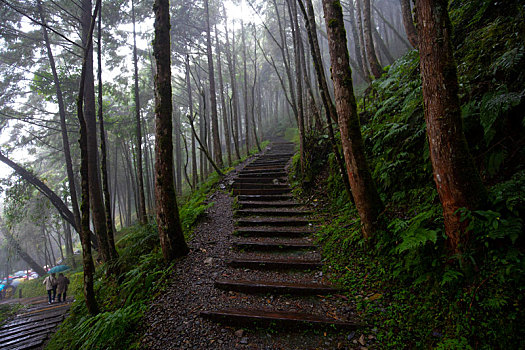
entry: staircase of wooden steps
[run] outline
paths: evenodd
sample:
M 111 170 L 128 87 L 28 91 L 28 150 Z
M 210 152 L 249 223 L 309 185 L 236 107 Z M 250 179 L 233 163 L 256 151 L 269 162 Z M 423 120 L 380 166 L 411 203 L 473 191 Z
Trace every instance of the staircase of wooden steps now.
M 315 221 L 311 217 L 313 213 L 293 198 L 287 176 L 286 167 L 294 153 L 296 147 L 291 142 L 272 143 L 270 149 L 246 166 L 239 174 L 232 187 L 233 195 L 237 197 L 235 216 L 235 229 L 233 233 L 237 238 L 233 241 L 232 254 L 227 263 L 230 268 L 243 272 L 244 278 L 231 279 L 217 277 L 213 285 L 227 293 L 236 292 L 263 298 L 269 295 L 283 295 L 298 298 L 316 298 L 326 295 L 337 294 L 339 290 L 333 286 L 313 277 L 319 274 L 323 264 L 312 237 L 315 232 Z M 267 308 L 252 308 L 241 303 L 230 308 L 202 311 L 201 316 L 227 324 L 244 326 L 272 324 L 297 330 L 306 328 L 353 329 L 359 326 L 358 321 L 342 316 L 324 315 L 314 309 L 307 312 L 298 312 L 294 309 L 286 310 Z M 271 277 L 263 279 L 253 276 L 255 271 L 265 271 Z M 294 279 L 297 273 L 301 274 L 302 278 Z

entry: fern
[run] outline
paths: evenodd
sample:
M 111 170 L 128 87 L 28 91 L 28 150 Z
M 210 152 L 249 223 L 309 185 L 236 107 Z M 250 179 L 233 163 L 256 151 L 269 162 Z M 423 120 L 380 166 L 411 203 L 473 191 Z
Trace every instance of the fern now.
M 481 117 L 480 121 L 484 131 L 486 144 L 489 144 L 493 139 L 496 134 L 496 130 L 494 127 L 496 120 L 501 116 L 505 114 L 512 108 L 519 104 L 525 91 L 520 93 L 514 92 L 507 92 L 505 88 L 498 91 L 486 93 L 482 98 L 480 107 Z

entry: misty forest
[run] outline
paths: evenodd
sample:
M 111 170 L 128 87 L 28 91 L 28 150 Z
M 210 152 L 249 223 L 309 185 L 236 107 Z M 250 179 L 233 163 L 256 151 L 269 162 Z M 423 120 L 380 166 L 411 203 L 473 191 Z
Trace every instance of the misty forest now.
M 525 3 L 515 0 L 0 0 L 0 349 L 525 349 L 525 56 Z

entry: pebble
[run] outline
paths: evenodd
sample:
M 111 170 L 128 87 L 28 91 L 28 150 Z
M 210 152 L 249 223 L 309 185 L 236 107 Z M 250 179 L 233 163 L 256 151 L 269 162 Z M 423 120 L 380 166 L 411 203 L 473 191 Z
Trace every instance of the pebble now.
M 283 349 L 314 349 L 320 346 L 325 349 L 344 348 L 353 340 L 357 345 L 356 333 L 331 335 L 325 338 L 314 332 L 291 333 L 278 329 L 275 333 L 259 335 L 248 333 L 243 329 L 237 329 L 219 325 L 208 320 L 201 319 L 198 315 L 200 310 L 245 306 L 256 308 L 269 307 L 268 299 L 272 301 L 272 305 L 279 309 L 291 311 L 291 307 L 298 311 L 339 312 L 350 304 L 342 300 L 328 298 L 323 302 L 280 296 L 262 298 L 258 296 L 245 295 L 238 293 L 227 293 L 214 288 L 213 280 L 221 276 L 231 279 L 240 278 L 251 278 L 285 280 L 296 277 L 249 269 L 241 269 L 233 270 L 225 265 L 224 260 L 238 253 L 230 250 L 231 244 L 236 239 L 229 234 L 233 231 L 232 212 L 226 207 L 232 203 L 232 199 L 226 194 L 217 192 L 214 200 L 215 204 L 209 209 L 206 217 L 195 229 L 191 246 L 196 247 L 188 256 L 179 262 L 168 286 L 154 301 L 144 317 L 144 332 L 148 333 L 142 343 L 147 349 L 156 350 L 171 348 L 231 350 L 236 348 L 247 349 L 276 349 L 276 344 Z M 322 279 L 323 273 L 317 273 L 315 278 Z M 198 293 L 190 286 L 198 285 Z M 197 249 L 203 246 L 207 249 Z M 212 240 L 216 243 L 210 244 Z

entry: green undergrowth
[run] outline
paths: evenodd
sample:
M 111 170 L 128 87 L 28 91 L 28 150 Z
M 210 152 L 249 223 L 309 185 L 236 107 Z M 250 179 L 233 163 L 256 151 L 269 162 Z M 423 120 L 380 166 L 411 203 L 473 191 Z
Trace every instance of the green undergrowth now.
M 18 310 L 20 310 L 23 306 L 19 304 L 0 304 L 0 326 L 4 324 L 8 318 L 9 319 L 12 316 L 16 314 Z
M 94 285 L 96 297 L 100 310 L 98 315 L 90 316 L 87 311 L 82 290 L 82 271 L 71 275 L 71 289 L 76 291 L 70 314 L 46 347 L 48 349 L 131 349 L 138 348 L 141 334 L 140 326 L 143 315 L 147 311 L 149 302 L 163 291 L 172 273 L 172 266 L 165 266 L 160 248 L 157 229 L 154 223 L 142 226 L 137 225 L 123 229 L 118 233 L 116 246 L 119 253 L 118 265 L 121 271 L 118 278 L 109 278 L 104 274 L 107 268 L 104 264 L 97 266 Z M 214 190 L 220 178 L 214 173 L 198 189 L 192 196 L 183 199 L 179 204 L 180 217 L 186 239 L 191 239 L 193 227 L 208 207 L 214 204 L 205 202 L 207 194 Z
M 525 26 L 523 5 L 518 2 L 452 1 L 450 11 L 455 30 L 454 45 L 458 69 L 464 129 L 474 159 L 490 195 L 490 204 L 482 210 L 461 213 L 468 222 L 469 243 L 461 247 L 461 254 L 452 255 L 447 246 L 441 207 L 434 184 L 426 136 L 418 52 L 413 50 L 393 63 L 382 77 L 374 81 L 358 104 L 365 147 L 371 171 L 386 208 L 380 218 L 381 228 L 369 242 L 362 238 L 357 212 L 346 196 L 337 164 L 327 135 L 309 134 L 305 141 L 307 172 L 299 176 L 299 158 L 295 157 L 292 183 L 297 187 L 294 191 L 308 199 L 319 209 L 322 223 L 318 236 L 329 273 L 342 287 L 367 326 L 378 329 L 376 346 L 380 348 L 437 348 L 441 349 L 496 348 L 514 349 L 525 348 L 525 337 L 521 328 L 525 321 L 525 240 L 523 219 L 525 215 L 525 113 L 525 75 L 522 68 L 525 63 L 524 40 Z

